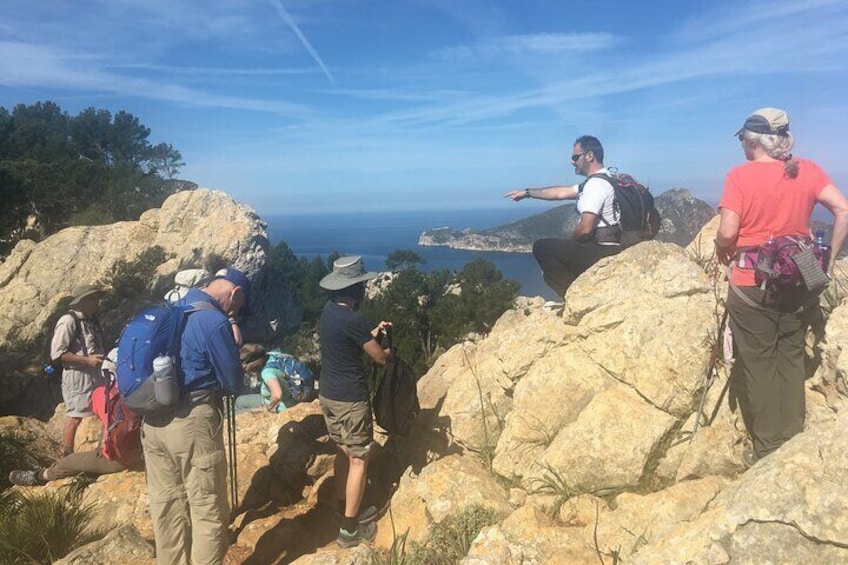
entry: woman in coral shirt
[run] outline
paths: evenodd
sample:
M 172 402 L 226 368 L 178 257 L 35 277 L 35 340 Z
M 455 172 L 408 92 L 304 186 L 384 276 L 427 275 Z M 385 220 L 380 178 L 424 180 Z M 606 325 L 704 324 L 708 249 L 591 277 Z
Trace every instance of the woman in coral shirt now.
M 788 235 L 809 236 L 809 222 L 815 203 L 821 204 L 834 215 L 829 276 L 848 231 L 848 201 L 821 168 L 811 160 L 796 158 L 789 154 L 795 142 L 789 130 L 789 118 L 783 110 L 763 107 L 750 115 L 737 133 L 748 162 L 728 172 L 720 205 L 721 220 L 716 240 L 717 253 L 726 265 L 732 261 L 730 280 L 733 287 L 728 294 L 727 303 L 737 365 L 734 386 L 745 423 L 753 444 L 753 451 L 745 454 L 746 463 L 752 463 L 777 449 L 794 435 L 802 431 L 805 417 L 804 367 L 804 339 L 808 324 L 805 312 L 818 307 L 817 300 L 801 288 L 776 296 L 756 286 L 754 271 L 748 263 L 739 260 L 737 249 L 759 246 L 773 237 Z

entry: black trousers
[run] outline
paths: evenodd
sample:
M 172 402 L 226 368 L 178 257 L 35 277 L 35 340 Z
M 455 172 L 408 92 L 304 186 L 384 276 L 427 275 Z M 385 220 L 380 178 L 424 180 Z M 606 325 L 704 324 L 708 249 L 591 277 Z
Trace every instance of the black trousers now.
M 808 325 L 809 312 L 819 307 L 815 299 L 804 311 L 796 313 L 795 309 L 802 305 L 806 297 L 801 295 L 783 307 L 765 302 L 764 309 L 756 308 L 746 303 L 730 288 L 726 304 L 733 338 L 735 361 L 732 379 L 733 396 L 737 399 L 745 425 L 752 439 L 756 456 L 760 458 L 771 453 L 792 437 L 803 430 L 805 417 L 805 336 Z M 763 291 L 755 287 L 738 287 L 757 304 L 764 304 Z
M 556 292 L 558 296 L 563 297 L 567 289 L 577 277 L 602 258 L 617 254 L 621 250 L 619 245 L 601 245 L 593 241 L 581 242 L 571 239 L 547 238 L 534 241 L 533 254 L 542 269 L 544 281 Z

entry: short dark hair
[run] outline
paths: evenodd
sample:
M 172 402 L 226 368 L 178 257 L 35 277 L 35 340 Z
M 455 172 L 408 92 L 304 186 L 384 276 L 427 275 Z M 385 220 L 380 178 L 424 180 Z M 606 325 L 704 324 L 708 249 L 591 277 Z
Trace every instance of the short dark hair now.
M 603 165 L 604 155 L 603 147 L 599 140 L 596 137 L 587 135 L 583 135 L 574 142 L 574 146 L 579 144 L 584 152 L 592 152 L 599 163 Z

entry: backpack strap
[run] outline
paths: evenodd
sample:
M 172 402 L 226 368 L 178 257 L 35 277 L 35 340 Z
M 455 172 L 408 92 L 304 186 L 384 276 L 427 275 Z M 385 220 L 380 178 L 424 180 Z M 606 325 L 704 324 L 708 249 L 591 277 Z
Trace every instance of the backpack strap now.
M 82 334 L 82 330 L 81 319 L 73 310 L 69 310 L 67 315 L 70 315 L 74 322 L 74 331 L 72 337 L 72 339 L 77 341 L 80 345 L 82 349 L 83 356 L 88 356 L 87 349 L 84 337 Z
M 585 184 L 592 178 L 599 178 L 608 182 L 613 189 L 613 205 L 614 211 L 618 211 L 618 202 L 616 197 L 615 199 L 615 190 L 617 186 L 613 177 L 606 173 L 595 173 L 587 177 L 585 181 L 579 185 L 578 194 L 582 193 Z M 598 215 L 599 221 L 603 222 L 606 227 L 609 227 L 618 224 L 609 224 L 603 216 L 603 210 L 601 210 L 601 214 Z

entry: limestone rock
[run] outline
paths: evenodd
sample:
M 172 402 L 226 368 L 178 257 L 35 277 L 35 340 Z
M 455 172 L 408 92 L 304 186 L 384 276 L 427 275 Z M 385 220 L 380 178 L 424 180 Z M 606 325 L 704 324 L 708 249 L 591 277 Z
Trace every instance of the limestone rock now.
M 416 542 L 421 543 L 428 540 L 431 522 L 438 523 L 472 505 L 480 504 L 493 509 L 498 516 L 505 516 L 511 511 L 506 490 L 497 483 L 494 476 L 472 457 L 452 455 L 439 460 L 425 467 L 417 477 L 409 471 L 401 478 L 400 485 L 391 502 L 391 511 L 380 520 L 374 546 L 385 550 L 391 547 L 394 532 L 400 535 L 408 531 L 407 543 Z
M 565 483 L 573 493 L 591 492 L 595 493 L 636 486 L 652 459 L 658 457 L 657 449 L 674 424 L 672 417 L 646 403 L 630 390 L 618 385 L 594 395 L 573 423 L 562 428 L 537 462 L 525 482 L 535 489 L 550 482 Z
M 539 358 L 524 378 L 516 385 L 513 397 L 513 410 L 506 416 L 504 430 L 496 447 L 493 467 L 496 472 L 509 478 L 520 478 L 531 472 L 532 465 L 545 451 L 563 428 L 574 423 L 580 414 L 597 393 L 616 384 L 601 367 L 586 357 L 577 346 L 567 346 L 553 350 L 547 355 Z
M 641 546 L 661 537 L 675 526 L 699 516 L 708 504 L 727 483 L 726 479 L 718 477 L 710 477 L 703 479 L 681 482 L 659 492 L 643 495 L 624 493 L 616 497 L 612 511 L 599 515 L 597 525 L 591 523 L 584 528 L 584 540 L 587 545 L 593 546 L 594 540 L 598 539 L 598 550 L 610 556 L 614 550 L 621 558 L 626 559 Z
M 526 505 L 515 511 L 500 524 L 486 528 L 476 537 L 466 557 L 461 561 L 461 565 L 480 565 L 496 563 L 502 565 L 567 565 L 597 562 L 597 553 L 582 543 L 579 529 L 558 526 L 540 512 Z
M 201 264 L 211 258 L 220 258 L 241 268 L 253 279 L 258 279 L 264 266 L 268 243 L 264 224 L 249 207 L 237 203 L 223 192 L 200 189 L 174 194 L 164 202 L 161 209 L 146 212 L 144 221 L 118 223 L 100 226 L 67 228 L 34 245 L 22 242 L 0 267 L 0 302 L 13 306 L 0 312 L 0 344 L 14 336 L 22 341 L 31 341 L 43 332 L 48 321 L 55 320 L 60 301 L 69 296 L 74 288 L 83 284 L 106 283 L 110 278 L 113 264 L 119 259 L 131 261 L 150 246 L 159 245 L 173 257 L 157 268 L 162 285 L 170 286 L 172 276 L 183 265 Z
M 714 256 L 715 252 L 715 240 L 720 222 L 720 214 L 716 214 L 713 218 L 706 223 L 686 248 L 687 254 L 697 263 L 702 264 Z
M 112 565 L 116 563 L 124 563 L 136 565 L 152 565 L 156 563 L 153 546 L 143 538 L 132 525 L 124 525 L 109 532 L 104 538 L 86 545 L 75 550 L 60 560 L 54 561 L 55 565 Z
M 841 414 L 836 418 L 801 433 L 775 452 L 761 460 L 715 498 L 704 513 L 690 522 L 680 524 L 634 554 L 633 562 L 639 564 L 691 562 L 696 563 L 760 563 L 765 554 L 772 562 L 804 564 L 844 562 L 848 556 L 848 518 L 845 514 L 843 502 L 848 494 L 848 480 L 844 471 L 848 462 L 848 449 L 844 440 L 848 431 L 848 414 Z
M 337 547 L 334 542 L 332 545 L 324 548 L 316 552 L 302 556 L 291 562 L 291 565 L 371 565 L 373 562 L 371 549 L 365 543 L 351 549 L 344 549 Z
M 96 509 L 93 525 L 99 529 L 109 530 L 131 523 L 144 538 L 153 539 L 153 530 L 149 507 L 146 474 L 142 471 L 125 471 L 123 472 L 101 476 L 84 490 L 83 503 L 93 505 Z M 49 482 L 47 488 L 62 488 L 64 481 Z

